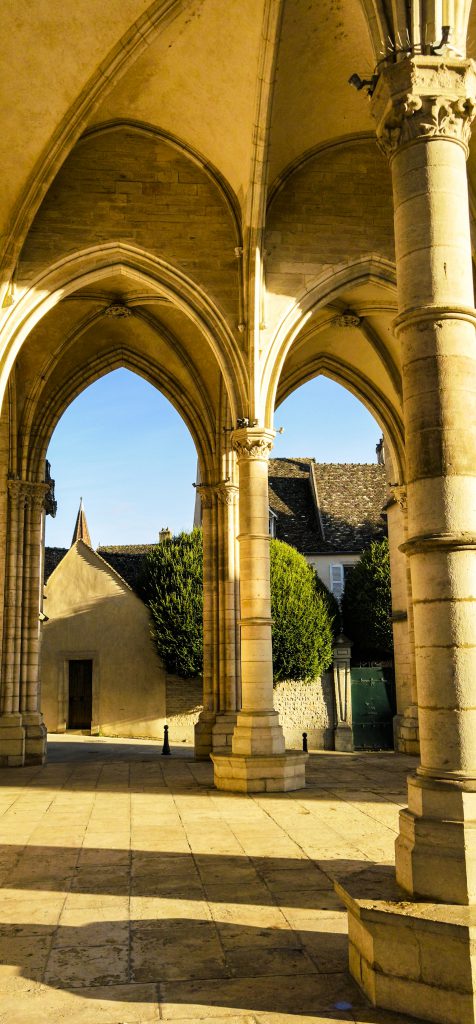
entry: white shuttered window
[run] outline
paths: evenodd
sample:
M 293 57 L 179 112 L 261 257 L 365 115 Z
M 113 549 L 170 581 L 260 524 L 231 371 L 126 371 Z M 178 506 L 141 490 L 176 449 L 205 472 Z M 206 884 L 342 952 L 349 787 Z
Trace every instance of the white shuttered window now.
M 339 601 L 341 600 L 344 590 L 344 566 L 341 564 L 330 564 L 330 589 L 335 598 Z

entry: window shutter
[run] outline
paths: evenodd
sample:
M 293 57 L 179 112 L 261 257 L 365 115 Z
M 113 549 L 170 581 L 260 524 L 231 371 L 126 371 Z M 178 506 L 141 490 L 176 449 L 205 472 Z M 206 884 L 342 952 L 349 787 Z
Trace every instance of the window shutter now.
M 344 591 L 344 568 L 342 564 L 330 564 L 330 589 L 335 598 L 340 601 Z

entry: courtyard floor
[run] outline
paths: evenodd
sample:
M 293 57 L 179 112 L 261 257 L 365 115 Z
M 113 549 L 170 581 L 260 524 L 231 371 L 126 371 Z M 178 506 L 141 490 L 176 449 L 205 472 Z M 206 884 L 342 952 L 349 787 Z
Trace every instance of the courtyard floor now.
M 48 766 L 0 770 L 0 1024 L 134 1024 L 163 1020 L 181 1023 L 202 1020 L 217 1024 L 286 1024 L 354 1021 L 363 1024 L 399 1024 L 408 1018 L 371 1009 L 347 973 L 346 916 L 334 892 L 333 879 L 376 862 L 392 864 L 399 806 L 405 803 L 405 779 L 415 760 L 391 754 L 310 754 L 307 790 L 284 795 L 248 796 L 222 794 L 212 788 L 212 765 L 196 762 L 182 749 L 162 758 L 158 744 L 73 737 L 52 737 Z

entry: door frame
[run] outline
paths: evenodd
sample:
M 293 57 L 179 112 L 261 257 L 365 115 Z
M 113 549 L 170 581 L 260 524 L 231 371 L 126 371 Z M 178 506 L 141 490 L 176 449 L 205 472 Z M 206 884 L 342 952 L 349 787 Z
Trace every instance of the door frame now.
M 58 652 L 58 732 L 66 732 L 68 728 L 69 706 L 69 661 L 74 660 L 90 660 L 92 664 L 92 702 L 91 735 L 98 735 L 100 728 L 99 716 L 100 698 L 100 659 L 98 650 L 82 649 L 77 649 Z

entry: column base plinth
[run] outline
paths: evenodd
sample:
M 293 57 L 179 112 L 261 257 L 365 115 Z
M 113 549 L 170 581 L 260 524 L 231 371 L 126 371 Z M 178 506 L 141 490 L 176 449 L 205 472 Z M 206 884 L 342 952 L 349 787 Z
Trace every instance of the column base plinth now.
M 404 709 L 403 713 L 394 717 L 394 740 L 395 750 L 400 753 L 416 756 L 420 755 L 418 710 L 416 705 L 410 705 Z
M 335 728 L 334 739 L 334 750 L 342 752 L 353 752 L 354 749 L 352 727 L 348 725 L 340 724 Z
M 219 712 L 216 717 L 216 721 L 212 731 L 213 753 L 227 752 L 232 753 L 232 739 L 237 720 L 237 712 Z
M 234 754 L 211 754 L 214 767 L 214 781 L 217 789 L 235 792 L 253 793 L 264 792 L 283 792 L 305 788 L 305 766 L 309 756 L 303 752 L 291 751 L 280 755 L 260 756 L 246 756 Z
M 396 878 L 399 885 L 414 898 L 422 897 L 446 903 L 465 905 L 476 903 L 476 793 L 464 788 L 462 784 L 441 781 L 428 777 L 416 775 L 408 779 L 408 807 L 400 812 L 400 832 L 396 842 Z
M 285 754 L 285 743 L 283 731 L 279 721 L 279 717 L 277 711 L 249 712 L 239 711 L 232 739 L 232 754 L 247 756 L 265 756 Z
M 47 757 L 47 729 L 44 723 L 42 714 L 38 712 L 26 712 L 22 714 L 22 724 L 25 730 L 25 764 L 45 764 Z
M 216 713 L 208 711 L 202 711 L 194 727 L 194 751 L 196 760 L 209 760 L 210 755 L 213 748 L 212 730 L 216 719 Z
M 376 867 L 346 877 L 334 886 L 347 908 L 349 929 L 349 970 L 356 982 L 375 1006 L 442 1024 L 476 1024 L 476 965 L 471 954 L 476 936 L 476 924 L 473 908 L 442 904 L 404 901 L 391 869 Z
M 5 767 L 12 767 L 23 766 L 25 762 L 25 731 L 22 725 L 22 717 L 20 713 L 0 716 L 0 766 Z

